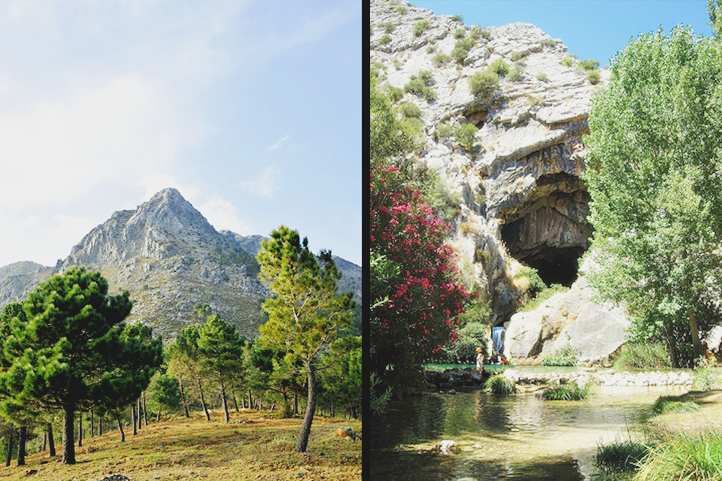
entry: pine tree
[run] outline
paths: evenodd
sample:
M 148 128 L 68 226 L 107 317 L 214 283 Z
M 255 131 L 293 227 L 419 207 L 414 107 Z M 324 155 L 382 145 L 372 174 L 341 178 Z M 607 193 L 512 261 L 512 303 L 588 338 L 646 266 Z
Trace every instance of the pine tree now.
M 354 305 L 351 292 L 337 295 L 336 281 L 342 276 L 335 266 L 330 251 L 322 251 L 317 259 L 309 250 L 307 237 L 301 242 L 298 232 L 283 226 L 272 232 L 270 240 L 262 242 L 262 248 L 256 256 L 260 266 L 260 276 L 275 296 L 264 301 L 262 308 L 269 315 L 269 319 L 260 329 L 263 343 L 273 349 L 286 351 L 288 358 L 302 361 L 307 378 L 308 394 L 306 411 L 295 449 L 298 453 L 306 451 L 316 406 L 316 377 L 319 370 L 324 368 L 317 363 L 321 350 L 338 337 L 340 331 L 350 326 Z

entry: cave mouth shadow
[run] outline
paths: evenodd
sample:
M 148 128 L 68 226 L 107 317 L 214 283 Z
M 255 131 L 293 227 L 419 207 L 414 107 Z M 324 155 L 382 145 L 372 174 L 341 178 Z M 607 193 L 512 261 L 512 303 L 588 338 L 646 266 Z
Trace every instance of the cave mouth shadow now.
M 534 252 L 521 256 L 519 255 L 515 256 L 519 261 L 537 270 L 540 277 L 548 287 L 554 284 L 560 284 L 569 288 L 577 278 L 578 274 L 578 266 L 579 258 L 584 254 L 585 249 L 579 246 L 567 247 L 559 247 L 543 246 Z

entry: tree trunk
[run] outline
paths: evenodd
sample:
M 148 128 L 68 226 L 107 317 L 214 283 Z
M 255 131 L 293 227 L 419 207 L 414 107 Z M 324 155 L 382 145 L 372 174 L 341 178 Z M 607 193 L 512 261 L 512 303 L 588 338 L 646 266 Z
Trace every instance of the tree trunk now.
M 136 407 L 134 402 L 131 406 L 131 414 L 132 428 L 133 436 L 137 435 L 137 424 L 138 418 L 136 412 Z
M 183 406 L 185 417 L 188 418 L 190 417 L 189 412 L 188 406 L 183 387 L 182 377 L 179 376 L 179 388 Z
M 46 425 L 48 444 L 49 451 L 49 455 L 50 457 L 54 457 L 56 455 L 56 451 L 54 441 L 53 432 L 53 428 L 51 423 L 47 423 Z
M 98 436 L 101 436 L 103 433 L 103 419 L 102 415 L 100 415 L 98 421 Z
M 65 407 L 64 413 L 63 434 L 63 464 L 76 464 L 74 445 L 74 407 Z
M 335 417 L 335 399 L 332 399 L 331 402 L 331 408 L 330 417 L 333 418 Z
M 161 410 L 159 406 L 156 419 L 156 422 L 159 422 L 161 414 Z
M 665 326 L 664 330 L 668 353 L 670 358 L 670 363 L 672 368 L 678 368 L 680 367 L 678 351 L 677 352 L 676 340 L 674 336 L 673 329 L 671 323 L 665 322 Z
M 228 401 L 226 391 L 226 387 L 222 381 L 221 383 L 221 395 L 222 401 L 225 417 L 225 423 L 228 424 L 230 420 L 228 405 Z
M 139 397 L 136 404 L 137 404 L 137 412 L 138 418 L 137 422 L 138 426 L 138 430 L 140 430 L 142 426 L 142 416 L 141 401 L 141 397 Z
M 316 407 L 316 375 L 310 359 L 305 361 L 305 366 L 307 374 L 308 384 L 308 399 L 304 419 L 299 434 L 297 443 L 295 449 L 296 452 L 306 452 L 309 437 Z
M 13 444 L 14 428 L 10 428 L 8 436 L 7 445 L 7 449 L 6 466 L 10 466 L 12 460 Z
M 697 359 L 706 353 L 703 353 L 699 336 L 697 321 L 695 311 L 690 307 L 688 319 L 691 331 L 693 344 L 694 354 L 694 358 Z
M 294 394 L 294 403 L 293 414 L 296 415 L 299 413 L 298 394 L 296 391 Z
M 90 411 L 90 423 L 89 436 L 92 437 L 94 436 L 94 411 L 92 408 Z
M 43 440 L 42 447 L 41 446 L 40 452 L 45 452 L 47 449 L 47 432 L 45 432 L 43 436 Z
M 143 413 L 144 417 L 145 426 L 149 425 L 148 424 L 148 418 L 146 406 L 146 396 L 145 391 L 143 391 L 142 396 Z
M 206 417 L 207 421 L 210 421 L 210 415 L 206 404 L 202 387 L 202 384 L 200 379 L 198 379 L 198 385 L 201 401 L 202 406 Z
M 22 425 L 19 430 L 18 447 L 17 466 L 25 466 L 25 458 L 27 435 L 27 425 Z
M 235 392 L 235 388 L 232 386 L 231 388 L 232 396 L 234 404 L 235 410 L 238 414 L 239 410 L 239 409 Z
M 249 404 L 248 407 L 249 409 L 253 409 L 253 400 L 252 391 L 249 389 L 248 395 L 249 394 L 248 400 Z
M 125 435 L 122 424 L 121 418 L 118 418 L 117 420 L 118 428 L 121 434 L 121 442 L 125 442 Z
M 81 412 L 79 413 L 78 422 L 78 447 L 82 447 L 83 434 L 83 430 L 82 417 L 83 413 Z

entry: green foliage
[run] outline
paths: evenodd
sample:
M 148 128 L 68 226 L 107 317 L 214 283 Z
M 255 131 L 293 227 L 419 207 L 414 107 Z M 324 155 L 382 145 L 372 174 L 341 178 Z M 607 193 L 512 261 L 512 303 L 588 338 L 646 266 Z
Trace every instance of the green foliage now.
M 411 102 L 404 102 L 398 105 L 399 112 L 405 117 L 408 118 L 421 118 L 422 113 L 419 107 L 415 104 Z
M 719 38 L 696 38 L 689 28 L 675 28 L 668 38 L 663 32 L 644 35 L 632 41 L 612 61 L 609 88 L 595 97 L 589 121 L 591 134 L 584 141 L 590 150 L 584 175 L 591 197 L 591 218 L 595 231 L 593 250 L 600 269 L 589 274 L 590 281 L 606 299 L 625 303 L 633 314 L 633 330 L 651 340 L 665 340 L 673 367 L 690 366 L 701 353 L 699 337 L 721 318 L 719 310 L 712 302 L 711 286 L 722 282 L 722 259 L 718 254 L 722 246 L 722 195 L 718 187 L 722 169 L 718 156 L 722 148 L 722 66 L 719 57 Z
M 495 72 L 488 70 L 479 72 L 478 71 L 469 76 L 468 79 L 471 92 L 477 98 L 490 96 L 493 92 L 499 88 L 499 77 Z
M 418 95 L 422 95 L 425 85 L 423 81 L 414 75 L 412 75 L 409 81 L 404 86 L 404 92 Z
M 693 385 L 696 390 L 707 391 L 720 387 L 720 380 L 716 368 L 702 365 L 696 368 L 693 373 L 694 381 Z
M 487 39 L 491 36 L 491 32 L 489 28 L 483 28 L 479 26 L 474 26 L 470 29 L 471 37 L 475 39 L 479 37 L 481 37 Z
M 431 54 L 435 52 L 436 50 L 436 46 L 434 45 L 429 45 L 428 47 L 427 45 L 426 52 L 429 54 Z
M 652 448 L 649 444 L 637 441 L 629 440 L 622 441 L 618 440 L 608 444 L 598 445 L 595 460 L 595 465 L 602 471 L 608 473 L 630 473 L 636 471 L 644 459 L 650 452 Z
M 515 271 L 515 278 L 520 277 L 526 277 L 529 281 L 527 291 L 531 296 L 535 296 L 548 287 L 546 285 L 539 275 L 536 268 L 521 264 Z
M 372 414 L 379 415 L 384 413 L 391 397 L 392 389 L 390 386 L 384 391 L 379 393 L 381 382 L 376 373 L 371 372 L 369 380 L 371 394 L 369 404 Z
M 451 57 L 450 56 L 440 52 L 434 55 L 431 60 L 433 66 L 437 68 L 447 64 L 451 59 Z
M 388 34 L 392 33 L 396 26 L 397 25 L 393 22 L 389 21 L 388 22 L 384 22 L 377 25 L 383 29 L 384 29 L 385 33 Z
M 490 343 L 487 333 L 488 327 L 483 322 L 479 322 L 479 317 L 471 321 L 467 322 L 466 325 L 457 331 L 457 340 L 444 349 L 444 359 L 438 359 L 448 362 L 462 364 L 474 363 L 476 355 L 476 348 L 481 347 L 488 356 Z
M 428 70 L 423 70 L 415 74 L 410 76 L 410 80 L 404 87 L 404 91 L 418 95 L 423 95 L 427 101 L 432 101 L 436 99 L 436 94 L 434 90 L 429 87 L 434 84 L 433 73 Z
M 544 72 L 538 72 L 536 75 L 536 79 L 540 81 L 546 82 L 548 81 L 548 77 L 546 73 Z
M 646 459 L 635 477 L 635 481 L 667 481 L 690 480 L 719 480 L 721 475 L 720 470 L 722 463 L 722 434 L 711 432 L 695 437 L 684 435 L 673 436 L 656 446 Z
M 454 130 L 454 135 L 456 142 L 460 144 L 462 148 L 468 151 L 471 151 L 475 142 L 475 134 L 479 130 L 475 125 L 466 123 L 459 126 Z
M 383 36 L 379 38 L 378 42 L 380 45 L 384 45 L 389 43 L 391 42 L 391 38 L 390 35 L 386 34 L 383 35 Z
M 546 355 L 541 358 L 541 364 L 545 366 L 576 366 L 578 359 L 576 353 L 569 344 L 567 344 L 555 350 L 552 354 Z
M 454 127 L 448 124 L 443 122 L 439 122 L 436 126 L 434 132 L 434 136 L 437 141 L 447 138 L 451 137 L 454 133 Z
M 503 58 L 499 58 L 489 63 L 488 70 L 495 73 L 499 76 L 503 77 L 508 73 L 509 69 L 509 65 Z
M 156 405 L 160 409 L 164 409 L 168 411 L 177 411 L 181 406 L 181 399 L 178 380 L 171 375 L 167 374 L 158 374 L 154 376 L 147 391 L 149 400 Z
M 510 59 L 514 62 L 521 60 L 524 56 L 524 53 L 515 51 L 510 54 Z
M 594 70 L 599 68 L 599 63 L 597 60 L 590 59 L 586 60 L 579 60 L 578 65 L 581 69 L 589 71 L 590 70 Z
M 564 384 L 555 384 L 544 390 L 543 390 L 541 395 L 544 400 L 553 400 L 574 401 L 586 399 L 590 393 L 590 385 L 588 385 L 581 387 L 574 381 Z
M 458 28 L 454 33 L 454 38 L 459 39 L 461 39 L 465 37 L 466 35 L 466 29 L 462 28 Z
M 413 31 L 415 36 L 420 36 L 423 32 L 429 28 L 430 24 L 429 20 L 425 19 L 421 20 L 414 25 L 414 27 Z
M 240 249 L 232 249 L 229 253 L 225 253 L 220 247 L 216 247 L 215 250 L 219 257 L 219 262 L 223 265 L 234 265 L 240 267 L 246 266 L 246 274 L 251 277 L 256 277 L 259 272 L 259 266 L 255 258 L 247 252 Z
M 549 47 L 553 47 L 557 45 L 557 41 L 549 38 L 550 39 L 542 39 L 539 43 L 543 46 Z
M 522 80 L 523 76 L 522 75 L 522 70 L 519 66 L 515 65 L 515 66 L 511 68 L 506 76 L 507 81 L 516 82 Z
M 570 57 L 565 57 L 560 61 L 561 65 L 567 67 L 571 67 L 573 64 L 573 59 Z
M 362 340 L 360 336 L 342 338 L 330 344 L 328 349 L 321 358 L 321 364 L 328 367 L 322 371 L 320 380 L 325 390 L 324 397 L 330 398 L 334 405 L 345 409 L 356 418 L 360 417 L 362 406 Z
M 693 412 L 699 410 L 699 404 L 693 401 L 682 401 L 678 400 L 678 397 L 662 396 L 655 401 L 652 407 L 652 411 L 657 415 L 661 414 Z
M 586 79 L 593 85 L 595 85 L 600 82 L 601 77 L 600 76 L 600 70 L 596 69 L 592 70 L 587 71 Z
M 400 14 L 401 15 L 406 15 L 404 14 L 408 13 L 408 9 L 404 6 L 400 6 L 396 7 L 396 12 Z
M 614 369 L 621 371 L 635 369 L 643 370 L 648 369 L 654 369 L 670 367 L 669 357 L 664 344 L 657 342 L 653 343 L 649 342 L 628 342 L 621 347 L 614 363 Z
M 467 56 L 469 52 L 476 44 L 476 42 L 473 36 L 470 36 L 457 41 L 451 53 L 451 57 L 459 64 L 463 65 Z
M 390 98 L 376 88 L 376 78 L 372 75 L 371 79 L 370 100 L 370 130 L 371 162 L 403 155 L 411 151 L 416 145 L 416 135 L 412 127 L 407 120 L 399 118 Z
M 516 386 L 513 380 L 506 377 L 500 374 L 491 376 L 486 382 L 485 385 L 486 389 L 494 394 L 501 395 L 507 395 L 512 394 L 516 392 Z
M 537 307 L 542 303 L 554 295 L 560 293 L 567 292 L 570 288 L 557 284 L 553 284 L 547 288 L 542 290 L 535 298 L 525 304 L 520 310 L 522 312 L 528 312 L 533 310 Z
M 450 18 L 454 21 L 461 22 L 463 21 L 463 17 L 460 15 L 454 15 Z
M 403 96 L 403 89 L 389 85 L 387 85 L 386 88 L 388 96 L 393 102 L 397 102 L 401 100 Z

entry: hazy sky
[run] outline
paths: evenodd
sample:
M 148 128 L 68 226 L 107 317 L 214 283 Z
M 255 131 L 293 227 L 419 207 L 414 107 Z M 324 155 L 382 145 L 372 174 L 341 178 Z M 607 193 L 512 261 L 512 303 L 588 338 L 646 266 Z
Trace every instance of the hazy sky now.
M 411 2 L 416 6 L 428 9 L 439 15 L 462 15 L 466 25 L 499 26 L 514 22 L 532 23 L 554 38 L 560 38 L 568 48 L 570 54 L 576 55 L 581 59 L 597 59 L 601 66 L 607 66 L 611 58 L 628 43 L 630 39 L 640 34 L 658 30 L 661 25 L 666 33 L 679 24 L 690 25 L 697 34 L 711 35 L 706 8 L 706 0 L 489 0 L 417 0 Z
M 22 1 L 0 1 L 0 238 L 0 266 L 25 259 L 53 266 L 91 229 L 108 219 L 115 210 L 134 209 L 164 187 L 175 187 L 218 229 L 265 235 L 283 222 L 308 237 L 313 252 L 323 248 L 360 265 L 361 261 L 361 43 L 362 4 L 358 0 L 198 1 L 128 0 Z

